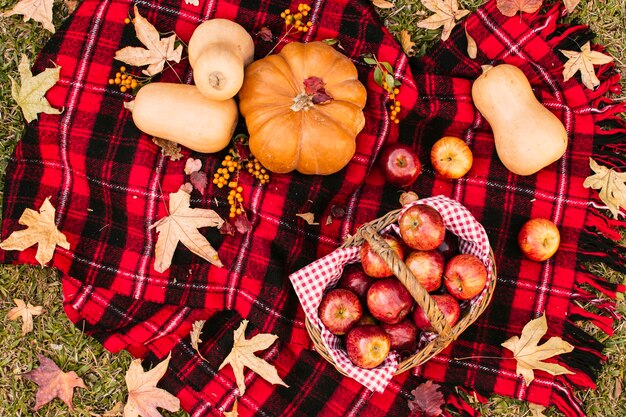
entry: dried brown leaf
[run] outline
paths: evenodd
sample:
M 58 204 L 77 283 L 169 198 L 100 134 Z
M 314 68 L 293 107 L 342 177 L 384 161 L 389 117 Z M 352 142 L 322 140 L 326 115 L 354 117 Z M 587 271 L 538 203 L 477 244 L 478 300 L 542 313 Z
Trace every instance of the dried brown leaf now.
M 572 13 L 580 2 L 580 0 L 563 0 L 565 7 L 568 12 L 568 13 Z
M 530 411 L 531 411 L 532 417 L 548 417 L 542 412 L 546 410 L 546 407 L 538 404 L 528 402 L 528 406 Z
M 139 358 L 132 361 L 126 374 L 125 379 L 128 391 L 128 399 L 124 409 L 124 417 L 160 417 L 162 416 L 156 407 L 161 408 L 171 412 L 177 412 L 180 408 L 180 403 L 179 399 L 163 389 L 155 387 L 167 370 L 171 354 L 169 356 L 146 373 L 143 369 Z
M 537 11 L 542 6 L 543 0 L 497 0 L 497 7 L 502 14 L 509 17 L 515 16 L 518 13 L 533 13 Z
M 417 23 L 417 26 L 426 29 L 436 29 L 443 26 L 441 37 L 441 40 L 444 41 L 448 39 L 457 21 L 470 13 L 469 10 L 460 9 L 457 0 L 421 0 L 424 7 L 435 13 L 435 14 Z
M 272 384 L 279 384 L 288 387 L 278 375 L 275 367 L 271 365 L 263 359 L 256 356 L 255 352 L 269 348 L 278 337 L 274 335 L 265 333 L 260 333 L 249 339 L 245 339 L 245 331 L 248 324 L 248 320 L 243 320 L 238 328 L 234 332 L 234 342 L 232 350 L 219 367 L 219 371 L 225 366 L 230 364 L 233 370 L 240 395 L 244 394 L 246 389 L 245 385 L 244 368 L 248 368 Z
M 19 224 L 27 226 L 26 229 L 15 231 L 6 239 L 0 243 L 0 248 L 6 250 L 16 250 L 21 251 L 36 244 L 38 245 L 37 251 L 35 257 L 40 264 L 44 265 L 52 259 L 56 246 L 58 245 L 65 249 L 69 250 L 70 246 L 64 234 L 57 229 L 55 222 L 55 209 L 47 197 L 42 204 L 38 212 L 31 209 L 25 209 L 19 220 Z
M 153 25 L 140 15 L 137 6 L 134 7 L 135 19 L 134 25 L 138 40 L 147 48 L 135 47 L 126 47 L 116 52 L 115 59 L 134 66 L 140 66 L 149 65 L 146 69 L 141 72 L 150 77 L 159 73 L 163 70 L 166 61 L 172 61 L 178 63 L 182 56 L 183 45 L 180 45 L 175 48 L 176 34 L 172 35 L 166 38 L 161 39 L 159 33 Z
M 207 240 L 197 229 L 204 227 L 222 227 L 223 221 L 215 211 L 208 209 L 190 208 L 190 194 L 181 189 L 175 193 L 170 193 L 169 210 L 169 215 L 162 218 L 150 226 L 150 230 L 155 228 L 159 235 L 157 241 L 155 251 L 155 262 L 154 267 L 157 272 L 163 272 L 169 268 L 176 248 L 179 242 L 186 246 L 190 251 L 219 267 L 223 266 L 216 251 Z
M 69 14 L 72 14 L 76 9 L 78 5 L 78 0 L 64 0 L 64 3 Z
M 415 48 L 415 43 L 411 40 L 411 36 L 407 30 L 402 30 L 400 34 L 401 40 L 401 45 L 403 49 L 403 50 L 407 56 L 413 56 L 415 55 L 414 46 Z
M 83 380 L 73 371 L 65 373 L 50 359 L 42 355 L 38 355 L 40 366 L 22 376 L 34 382 L 39 386 L 36 395 L 36 402 L 34 408 L 35 411 L 55 398 L 59 398 L 72 410 L 73 389 L 76 387 L 86 389 Z
M 440 385 L 436 384 L 429 380 L 421 384 L 411 391 L 414 399 L 408 401 L 409 409 L 421 417 L 435 417 L 441 415 L 443 412 L 441 408 L 445 403 L 443 394 L 439 391 Z
M 0 14 L 0 16 L 9 16 L 19 14 L 23 15 L 23 20 L 26 21 L 30 20 L 31 18 L 36 21 L 42 23 L 44 28 L 52 33 L 55 33 L 55 28 L 52 22 L 53 16 L 53 8 L 54 0 L 21 0 L 16 4 L 12 10 Z
M 523 376 L 527 385 L 531 383 L 534 378 L 534 370 L 541 370 L 553 375 L 568 374 L 572 374 L 572 372 L 557 364 L 542 361 L 564 353 L 568 353 L 573 350 L 573 346 L 559 337 L 551 337 L 546 342 L 541 345 L 538 344 L 547 331 L 547 321 L 544 313 L 540 318 L 529 321 L 524 327 L 520 336 L 516 336 L 512 337 L 503 343 L 501 345 L 512 352 L 517 362 L 517 368 L 516 373 Z
M 54 114 L 59 114 L 63 111 L 53 108 L 45 97 L 46 92 L 59 80 L 61 67 L 47 68 L 38 75 L 33 76 L 30 67 L 30 62 L 24 53 L 18 66 L 18 70 L 20 75 L 20 85 L 10 77 L 12 84 L 11 86 L 12 96 L 22 110 L 26 121 L 30 122 L 37 119 L 39 113 Z
M 394 4 L 388 1 L 384 0 L 372 0 L 372 4 L 376 7 L 383 9 L 389 9 L 394 7 Z
M 202 329 L 206 321 L 207 320 L 199 320 L 194 322 L 192 326 L 192 330 L 190 334 L 190 342 L 193 348 L 199 353 L 199 344 L 203 342 L 200 338 L 201 332 L 202 334 Z
M 21 317 L 22 319 L 22 337 L 33 330 L 33 316 L 37 316 L 42 314 L 44 310 L 42 306 L 34 306 L 30 303 L 26 303 L 20 299 L 15 299 L 13 300 L 17 307 L 12 308 L 7 315 L 8 320 L 15 320 Z
M 613 61 L 613 58 L 599 52 L 591 50 L 590 42 L 587 42 L 582 46 L 581 51 L 559 50 L 569 59 L 564 65 L 563 75 L 565 81 L 569 80 L 576 72 L 580 71 L 582 81 L 585 86 L 592 90 L 601 83 L 595 74 L 594 65 L 602 65 Z
M 184 171 L 186 175 L 190 175 L 194 172 L 195 172 L 199 171 L 202 167 L 202 162 L 200 159 L 188 158 L 185 164 Z
M 172 161 L 176 161 L 182 158 L 183 155 L 181 147 L 175 142 L 164 139 L 153 137 L 152 141 L 161 148 L 161 151 L 164 156 L 169 157 Z
M 615 218 L 619 218 L 620 208 L 626 208 L 626 172 L 620 173 L 599 164 L 590 157 L 590 166 L 594 173 L 586 178 L 583 184 L 584 188 L 600 189 L 599 197 L 607 206 Z
M 299 213 L 295 215 L 305 220 L 309 225 L 318 225 L 319 223 L 320 222 L 315 222 L 314 215 L 314 214 L 309 212 L 307 213 Z

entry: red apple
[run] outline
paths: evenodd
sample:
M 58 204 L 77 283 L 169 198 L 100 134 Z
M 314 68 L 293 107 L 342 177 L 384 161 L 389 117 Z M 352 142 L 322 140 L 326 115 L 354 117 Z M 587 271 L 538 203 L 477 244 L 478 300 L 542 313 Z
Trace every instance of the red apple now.
M 369 276 L 376 278 L 385 278 L 393 275 L 393 272 L 386 262 L 372 249 L 370 244 L 366 240 L 360 248 L 360 259 L 364 272 Z M 385 241 L 398 256 L 402 261 L 404 258 L 404 251 L 401 242 L 392 236 L 382 236 Z
M 558 229 L 552 221 L 542 218 L 534 218 L 525 223 L 518 234 L 518 244 L 523 254 L 529 259 L 539 262 L 547 260 L 555 254 L 559 247 L 560 243 L 560 234 Z
M 390 349 L 390 340 L 387 334 L 381 327 L 374 325 L 366 325 L 355 327 L 349 331 L 345 339 L 347 355 L 356 366 L 367 369 L 371 369 L 381 364 L 388 356 Z
M 386 145 L 383 149 L 378 160 L 379 166 L 387 183 L 399 187 L 404 188 L 408 187 L 414 183 L 421 172 L 422 167 L 416 152 L 412 147 L 397 142 Z
M 337 283 L 337 287 L 346 289 L 352 291 L 359 297 L 362 302 L 365 302 L 367 291 L 374 281 L 374 279 L 366 274 L 363 269 L 362 265 L 357 263 L 346 266 L 342 275 Z
M 481 293 L 485 286 L 487 281 L 487 270 L 483 262 L 477 257 L 471 254 L 459 254 L 450 259 L 445 266 L 443 276 L 444 284 L 449 293 L 456 298 L 460 300 L 469 300 Z
M 451 327 L 457 323 L 460 317 L 461 311 L 459 303 L 455 298 L 448 294 L 442 294 L 440 295 L 431 295 L 431 296 L 445 317 Z M 421 307 L 416 305 L 412 318 L 418 329 L 428 331 L 432 331 L 434 330 L 427 316 Z
M 408 208 L 398 219 L 398 225 L 402 239 L 410 248 L 425 251 L 436 249 L 444 240 L 446 230 L 444 226 L 443 218 L 437 210 L 429 206 L 422 204 L 418 204 Z
M 369 314 L 365 311 L 361 318 L 357 323 L 356 326 L 367 325 L 375 325 L 379 324 L 377 320 Z
M 389 323 L 398 323 L 410 313 L 414 300 L 409 292 L 396 277 L 390 277 L 375 281 L 367 292 L 367 306 L 371 315 L 376 319 L 382 322 Z
M 320 319 L 326 328 L 332 333 L 336 335 L 342 335 L 354 327 L 361 317 L 363 313 L 363 309 L 357 295 L 350 291 L 345 289 L 332 289 L 324 294 L 318 309 L 318 314 Z
M 444 136 L 433 145 L 430 156 L 432 165 L 435 171 L 442 177 L 448 179 L 457 179 L 462 177 L 471 169 L 473 162 L 473 155 L 471 150 L 467 144 L 458 137 L 448 136 Z
M 417 349 L 418 335 L 419 332 L 414 322 L 407 318 L 396 324 L 381 323 L 381 327 L 385 330 L 390 339 L 391 349 L 400 352 L 413 352 Z
M 444 240 L 440 246 L 436 249 L 441 252 L 446 260 L 447 260 L 459 253 L 459 238 L 453 233 L 447 230 L 446 231 Z
M 428 292 L 437 290 L 441 285 L 444 266 L 444 257 L 442 253 L 436 250 L 429 251 L 413 251 L 406 257 L 405 262 L 407 267 L 413 274 L 421 286 Z

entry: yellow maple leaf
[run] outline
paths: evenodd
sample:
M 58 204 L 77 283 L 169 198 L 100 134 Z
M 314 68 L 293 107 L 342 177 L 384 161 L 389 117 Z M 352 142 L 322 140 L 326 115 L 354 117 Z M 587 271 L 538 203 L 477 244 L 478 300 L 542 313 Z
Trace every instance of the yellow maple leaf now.
M 146 373 L 143 369 L 139 358 L 132 361 L 126 374 L 125 379 L 128 390 L 128 399 L 124 409 L 124 417 L 155 417 L 162 415 L 157 411 L 157 407 L 165 409 L 171 412 L 177 412 L 180 408 L 180 400 L 168 392 L 156 386 L 167 370 L 171 356 L 171 352 L 169 356 Z
M 23 20 L 26 21 L 32 19 L 43 24 L 43 28 L 55 34 L 55 28 L 52 22 L 53 16 L 53 6 L 54 0 L 21 0 L 16 4 L 12 10 L 5 12 L 0 15 L 5 16 L 9 16 L 19 14 L 24 15 Z
M 589 41 L 581 47 L 581 51 L 559 50 L 569 59 L 564 65 L 563 75 L 565 81 L 569 80 L 575 73 L 580 71 L 582 81 L 585 86 L 592 90 L 600 84 L 600 82 L 595 73 L 593 65 L 601 65 L 613 61 L 612 57 L 606 55 L 596 51 L 592 51 L 590 45 Z
M 12 96 L 22 110 L 26 121 L 29 122 L 38 118 L 38 114 L 42 112 L 48 114 L 61 114 L 60 110 L 53 108 L 45 97 L 46 92 L 59 80 L 60 72 L 61 67 L 47 68 L 37 76 L 33 76 L 30 67 L 30 63 L 28 57 L 22 53 L 21 61 L 18 66 L 18 70 L 20 75 L 20 85 L 10 77 L 12 85 L 11 88 Z
M 15 320 L 21 317 L 22 319 L 22 337 L 33 330 L 33 316 L 37 316 L 42 314 L 44 310 L 42 306 L 34 306 L 30 303 L 26 303 L 20 299 L 15 299 L 13 300 L 17 307 L 12 308 L 7 315 L 8 320 Z
M 34 245 L 38 244 L 37 252 L 35 257 L 40 264 L 44 265 L 52 259 L 55 248 L 58 245 L 65 249 L 69 250 L 70 246 L 64 234 L 57 229 L 55 222 L 55 209 L 50 202 L 48 197 L 43 202 L 38 212 L 31 209 L 25 209 L 19 220 L 19 224 L 27 226 L 27 228 L 18 231 L 14 231 L 9 237 L 0 243 L 0 248 L 6 250 L 16 250 L 21 251 Z
M 272 384 L 279 384 L 288 387 L 278 375 L 275 367 L 271 365 L 263 359 L 256 356 L 254 352 L 266 349 L 273 344 L 278 337 L 272 334 L 262 333 L 256 335 L 250 339 L 245 339 L 245 331 L 249 320 L 243 320 L 239 327 L 234 332 L 234 342 L 232 350 L 217 370 L 221 370 L 225 366 L 230 364 L 233 370 L 238 388 L 241 396 L 245 393 L 245 388 L 244 368 L 248 368 Z
M 141 66 L 148 65 L 148 67 L 142 71 L 145 75 L 152 76 L 160 73 L 163 69 L 166 61 L 180 62 L 182 55 L 183 46 L 181 44 L 175 49 L 176 34 L 172 35 L 166 38 L 161 39 L 159 33 L 153 25 L 140 15 L 137 6 L 134 7 L 135 20 L 134 25 L 137 37 L 146 47 L 126 47 L 116 52 L 115 59 L 134 66 Z
M 600 189 L 599 197 L 607 206 L 616 219 L 618 216 L 621 208 L 626 208 L 626 172 L 619 173 L 604 166 L 600 165 L 590 157 L 590 166 L 594 173 L 586 178 L 583 184 L 584 188 Z
M 196 229 L 204 227 L 221 227 L 224 221 L 215 211 L 208 209 L 190 208 L 190 194 L 182 188 L 175 193 L 170 193 L 169 210 L 169 215 L 162 218 L 150 226 L 150 230 L 155 228 L 159 235 L 157 241 L 155 251 L 155 263 L 154 267 L 157 272 L 162 272 L 169 268 L 176 248 L 179 242 L 186 246 L 190 251 L 219 267 L 223 266 L 216 251 L 202 234 Z
M 417 23 L 417 26 L 426 29 L 436 29 L 443 26 L 441 37 L 441 40 L 444 41 L 448 39 L 452 30 L 456 24 L 456 21 L 470 13 L 469 10 L 460 9 L 457 0 L 421 0 L 424 7 L 435 13 L 435 14 Z
M 517 362 L 517 366 L 516 373 L 523 376 L 527 385 L 531 383 L 534 378 L 534 370 L 541 370 L 553 375 L 568 374 L 572 374 L 572 372 L 557 364 L 545 362 L 542 360 L 573 351 L 573 346 L 559 337 L 551 337 L 546 342 L 541 345 L 538 344 L 547 331 L 547 321 L 544 313 L 539 318 L 529 321 L 522 330 L 521 337 L 517 336 L 512 337 L 500 345 L 513 352 L 513 355 Z

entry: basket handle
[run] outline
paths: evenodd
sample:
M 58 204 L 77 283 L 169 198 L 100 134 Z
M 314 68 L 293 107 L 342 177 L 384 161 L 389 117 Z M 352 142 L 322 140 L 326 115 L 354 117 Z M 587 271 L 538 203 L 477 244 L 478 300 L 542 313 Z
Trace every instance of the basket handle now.
M 402 261 L 379 234 L 372 225 L 366 224 L 360 230 L 361 235 L 371 246 L 374 250 L 389 266 L 394 274 L 407 289 L 419 306 L 423 309 L 430 321 L 435 331 L 442 337 L 446 337 L 451 330 L 448 322 L 436 303 L 427 291 L 420 285 L 418 281 Z

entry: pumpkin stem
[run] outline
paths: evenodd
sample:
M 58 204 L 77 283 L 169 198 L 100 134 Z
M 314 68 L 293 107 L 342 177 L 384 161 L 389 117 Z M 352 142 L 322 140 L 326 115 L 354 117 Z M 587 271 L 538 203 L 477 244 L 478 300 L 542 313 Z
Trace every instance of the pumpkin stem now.
M 305 93 L 307 92 L 302 92 L 293 98 L 294 104 L 289 108 L 295 112 L 303 110 L 307 110 L 315 105 L 314 104 L 312 99 L 314 97 Z

